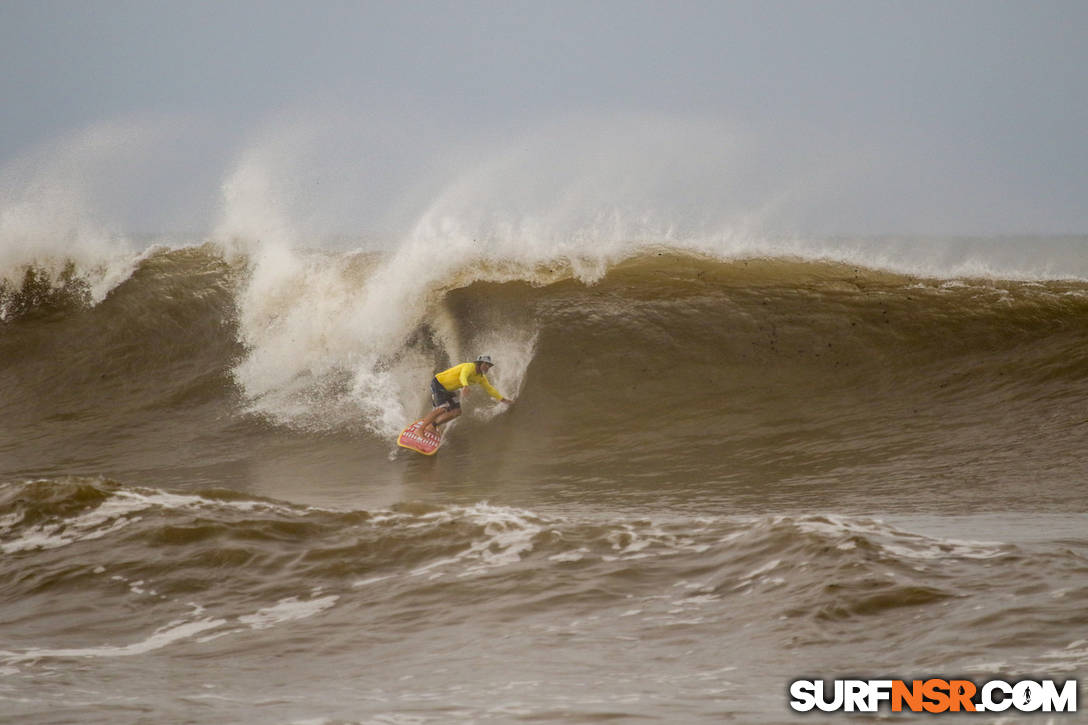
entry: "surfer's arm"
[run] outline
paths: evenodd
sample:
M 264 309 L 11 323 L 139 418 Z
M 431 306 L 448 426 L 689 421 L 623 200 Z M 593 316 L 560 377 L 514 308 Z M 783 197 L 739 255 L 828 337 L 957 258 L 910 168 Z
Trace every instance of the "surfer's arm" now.
M 488 380 L 482 376 L 480 376 L 480 386 L 497 401 L 501 402 L 505 401 L 509 403 L 503 395 L 493 388 L 491 383 L 486 381 Z

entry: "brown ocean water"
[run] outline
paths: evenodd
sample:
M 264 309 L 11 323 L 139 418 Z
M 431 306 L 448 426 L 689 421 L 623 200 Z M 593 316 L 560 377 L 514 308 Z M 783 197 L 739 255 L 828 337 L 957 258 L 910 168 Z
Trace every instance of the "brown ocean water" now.
M 788 710 L 787 683 L 800 677 L 1082 677 L 1088 667 L 1088 518 L 1083 495 L 1088 427 L 1088 282 L 914 277 L 839 263 L 780 258 L 724 260 L 649 248 L 587 278 L 564 266 L 495 264 L 484 270 L 455 270 L 423 289 L 413 314 L 375 255 L 321 253 L 305 258 L 305 275 L 262 285 L 270 270 L 209 246 L 151 251 L 102 299 L 94 300 L 76 271 L 29 273 L 0 290 L 0 691 L 6 718 L 25 723 L 688 722 L 817 722 Z M 433 459 L 396 449 L 394 432 L 425 411 L 429 375 L 480 352 L 496 356 L 495 384 L 518 403 L 500 413 L 477 391 Z

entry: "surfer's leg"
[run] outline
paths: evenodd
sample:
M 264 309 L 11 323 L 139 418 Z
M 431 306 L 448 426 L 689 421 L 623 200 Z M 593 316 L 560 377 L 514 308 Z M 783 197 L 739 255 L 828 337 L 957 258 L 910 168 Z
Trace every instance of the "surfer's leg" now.
M 446 390 L 436 378 L 433 378 L 431 382 L 431 392 L 434 409 L 426 416 L 425 416 L 420 427 L 421 432 L 429 429 L 437 433 L 436 421 L 451 410 L 455 404 L 459 406 L 457 401 L 456 394 Z
M 421 430 L 425 430 L 429 427 L 433 427 L 436 420 L 442 413 L 446 412 L 446 406 L 441 406 L 435 408 L 423 418 L 420 428 Z
M 437 416 L 435 420 L 433 421 L 436 432 L 437 430 L 437 426 L 441 425 L 454 419 L 459 416 L 462 412 L 460 408 L 452 408 L 444 412 Z
M 421 432 L 432 432 L 437 435 L 441 435 L 438 426 L 459 416 L 462 411 L 458 408 L 454 408 L 449 410 L 440 410 L 438 414 L 430 423 L 426 423 L 420 427 Z
M 438 434 L 437 426 L 461 415 L 461 407 L 458 393 L 443 390 L 436 392 L 436 409 L 428 417 L 428 421 L 420 429 L 424 431 L 430 430 Z M 440 402 L 437 397 L 443 398 Z

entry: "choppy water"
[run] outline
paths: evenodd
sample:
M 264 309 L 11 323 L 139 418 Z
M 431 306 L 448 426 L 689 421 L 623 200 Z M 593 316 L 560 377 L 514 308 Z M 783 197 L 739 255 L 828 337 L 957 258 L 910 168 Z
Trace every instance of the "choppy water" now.
M 581 722 L 608 719 L 674 722 L 789 722 L 788 681 L 808 676 L 1081 676 L 1088 667 L 1088 530 L 1082 494 L 1088 426 L 1088 285 L 1075 274 L 984 276 L 878 271 L 849 259 L 710 255 L 654 246 L 595 262 L 489 257 L 466 267 L 437 268 L 405 254 L 276 251 L 255 255 L 211 245 L 145 251 L 119 274 L 46 264 L 9 270 L 0 294 L 0 699 L 19 722 Z M 477 392 L 434 459 L 395 449 L 395 432 L 425 410 L 430 374 L 481 352 L 497 358 L 492 382 L 518 404 L 501 413 Z

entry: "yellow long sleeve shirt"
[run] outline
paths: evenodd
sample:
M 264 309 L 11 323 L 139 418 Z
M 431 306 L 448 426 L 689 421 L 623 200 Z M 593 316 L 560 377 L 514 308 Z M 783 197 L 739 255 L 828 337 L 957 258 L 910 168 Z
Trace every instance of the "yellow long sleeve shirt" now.
M 452 392 L 472 384 L 478 384 L 492 397 L 497 400 L 502 400 L 503 396 L 494 388 L 483 374 L 476 373 L 476 364 L 472 362 L 467 362 L 455 366 L 436 374 L 436 378 L 446 390 Z

